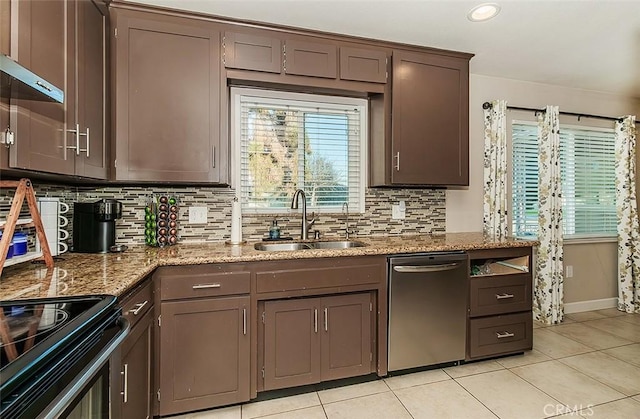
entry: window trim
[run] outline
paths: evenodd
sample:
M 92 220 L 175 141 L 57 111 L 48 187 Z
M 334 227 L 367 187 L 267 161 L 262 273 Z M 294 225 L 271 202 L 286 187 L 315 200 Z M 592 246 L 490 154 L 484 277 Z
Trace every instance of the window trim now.
M 349 208 L 351 213 L 365 214 L 366 189 L 368 176 L 369 110 L 369 100 L 365 98 L 291 92 L 282 90 L 269 90 L 246 87 L 230 87 L 230 136 L 231 144 L 230 149 L 232 154 L 231 163 L 231 187 L 234 191 L 237 198 L 241 201 L 241 161 L 240 148 L 241 118 L 236 116 L 241 115 L 241 98 L 248 97 L 265 98 L 286 104 L 287 99 L 309 103 L 317 102 L 326 107 L 333 105 L 337 107 L 354 106 L 360 110 L 360 156 L 359 169 L 360 177 L 358 182 L 359 204 L 357 208 Z M 299 211 L 286 208 L 242 208 L 243 213 L 259 215 L 269 215 L 286 214 Z M 316 213 L 334 214 L 340 211 L 334 207 L 329 208 L 312 208 Z

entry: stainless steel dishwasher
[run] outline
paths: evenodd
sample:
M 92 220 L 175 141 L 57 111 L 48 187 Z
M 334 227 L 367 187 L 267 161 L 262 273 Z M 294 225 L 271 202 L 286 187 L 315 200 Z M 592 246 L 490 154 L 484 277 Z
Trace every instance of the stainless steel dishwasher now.
M 388 371 L 394 371 L 463 360 L 465 356 L 468 263 L 468 255 L 463 252 L 446 253 L 442 252 L 435 252 L 393 257 L 388 258 L 389 302 L 388 348 Z

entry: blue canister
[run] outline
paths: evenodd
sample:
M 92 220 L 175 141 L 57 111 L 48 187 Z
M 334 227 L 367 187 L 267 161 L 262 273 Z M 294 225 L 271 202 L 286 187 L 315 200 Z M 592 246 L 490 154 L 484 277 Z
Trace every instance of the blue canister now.
M 10 259 L 13 256 L 14 252 L 13 246 L 13 242 L 11 242 L 8 249 L 6 259 Z M 2 237 L 3 233 L 4 232 L 0 231 L 0 240 Z
M 12 242 L 13 246 L 13 256 L 19 256 L 23 255 L 27 253 L 28 246 L 27 239 L 27 233 L 19 232 L 14 233 Z

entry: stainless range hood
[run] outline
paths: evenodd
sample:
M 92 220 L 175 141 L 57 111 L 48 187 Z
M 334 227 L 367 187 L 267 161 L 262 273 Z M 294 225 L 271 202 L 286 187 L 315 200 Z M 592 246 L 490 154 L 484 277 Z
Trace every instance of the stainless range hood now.
M 0 96 L 4 98 L 11 98 L 53 102 L 64 103 L 64 92 L 58 88 L 3 54 L 0 54 Z

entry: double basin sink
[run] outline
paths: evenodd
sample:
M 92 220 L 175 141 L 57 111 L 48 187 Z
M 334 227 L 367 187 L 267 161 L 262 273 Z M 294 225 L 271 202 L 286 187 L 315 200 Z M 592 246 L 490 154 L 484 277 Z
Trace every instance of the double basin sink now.
M 346 240 L 340 240 L 338 241 L 328 241 L 306 242 L 289 242 L 285 243 L 281 242 L 275 243 L 258 243 L 253 247 L 257 250 L 266 251 L 288 251 L 307 250 L 330 249 L 343 249 L 367 246 L 363 243 L 358 241 Z

